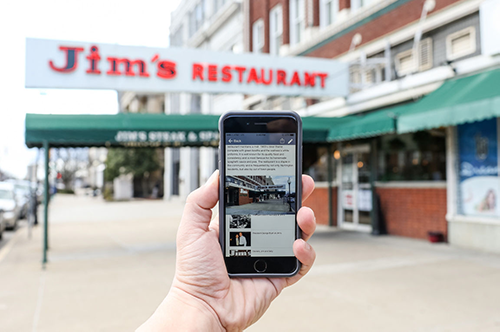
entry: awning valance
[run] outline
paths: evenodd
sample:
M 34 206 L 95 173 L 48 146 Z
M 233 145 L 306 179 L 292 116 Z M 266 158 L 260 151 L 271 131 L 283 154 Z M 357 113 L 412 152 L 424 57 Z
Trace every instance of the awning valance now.
M 466 77 L 449 80 L 436 90 L 415 103 L 408 109 L 400 113 L 397 123 L 397 129 L 398 133 L 404 133 L 447 126 L 452 126 L 469 122 L 477 121 L 500 116 L 500 69 L 495 69 Z
M 405 105 L 399 106 L 366 113 L 339 118 L 339 121 L 332 126 L 329 132 L 327 140 L 331 142 L 348 140 L 371 137 L 396 132 L 396 120 L 398 115 L 405 110 L 409 108 L 412 104 L 407 104 Z
M 27 147 L 41 147 L 46 140 L 52 147 L 114 146 L 142 147 L 147 146 L 157 147 L 204 146 L 217 146 L 219 138 L 218 127 L 219 115 L 194 114 L 182 115 L 120 113 L 115 115 L 59 115 L 27 114 L 25 138 Z M 329 128 L 340 119 L 332 118 L 304 117 L 303 122 L 304 143 L 319 143 L 326 142 Z

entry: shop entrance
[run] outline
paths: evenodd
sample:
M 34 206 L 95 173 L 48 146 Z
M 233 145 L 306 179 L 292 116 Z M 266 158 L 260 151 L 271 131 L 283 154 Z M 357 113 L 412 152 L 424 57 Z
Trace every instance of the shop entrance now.
M 341 149 L 340 166 L 338 168 L 338 179 L 340 179 L 339 187 L 338 206 L 339 206 L 338 213 L 339 227 L 346 229 L 371 232 L 371 221 L 370 212 L 372 209 L 372 197 L 370 181 L 370 149 L 369 145 L 358 145 L 360 146 L 348 147 Z

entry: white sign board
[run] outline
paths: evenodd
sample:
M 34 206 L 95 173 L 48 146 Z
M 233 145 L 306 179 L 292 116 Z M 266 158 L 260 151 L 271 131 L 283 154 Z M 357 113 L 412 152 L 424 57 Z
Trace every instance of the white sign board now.
M 488 0 L 481 3 L 480 8 L 480 29 L 481 37 L 480 35 L 481 45 L 481 53 L 485 55 L 493 55 L 500 54 L 500 41 L 499 37 L 500 33 L 500 0 Z
M 198 49 L 172 48 L 154 48 L 68 41 L 33 39 L 27 38 L 26 43 L 26 87 L 35 88 L 111 89 L 121 91 L 152 92 L 233 93 L 321 97 L 322 96 L 346 96 L 348 92 L 348 64 L 334 60 L 303 57 L 277 57 L 263 54 L 218 52 Z

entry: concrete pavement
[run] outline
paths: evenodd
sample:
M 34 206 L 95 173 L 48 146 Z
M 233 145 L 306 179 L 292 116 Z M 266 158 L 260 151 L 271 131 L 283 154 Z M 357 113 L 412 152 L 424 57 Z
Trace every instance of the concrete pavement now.
M 174 273 L 176 231 L 182 211 L 182 202 L 143 201 L 106 203 L 98 198 L 66 196 L 59 195 L 54 198 L 50 211 L 50 262 L 45 270 L 41 270 L 41 227 L 35 228 L 32 239 L 27 238 L 27 228 L 20 229 L 0 252 L 0 331 L 132 331 L 151 314 L 167 292 Z M 315 266 L 307 277 L 292 288 L 286 289 L 260 321 L 247 331 L 500 331 L 500 256 L 454 248 L 444 244 L 434 245 L 421 241 L 388 236 L 380 237 L 323 228 L 310 240 L 318 255 Z

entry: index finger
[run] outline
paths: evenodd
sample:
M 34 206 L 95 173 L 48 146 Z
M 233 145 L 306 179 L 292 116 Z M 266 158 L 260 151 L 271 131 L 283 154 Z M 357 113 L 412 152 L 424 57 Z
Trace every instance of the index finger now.
M 304 202 L 311 194 L 314 190 L 315 184 L 314 185 L 314 180 L 308 175 L 302 175 L 302 201 Z

